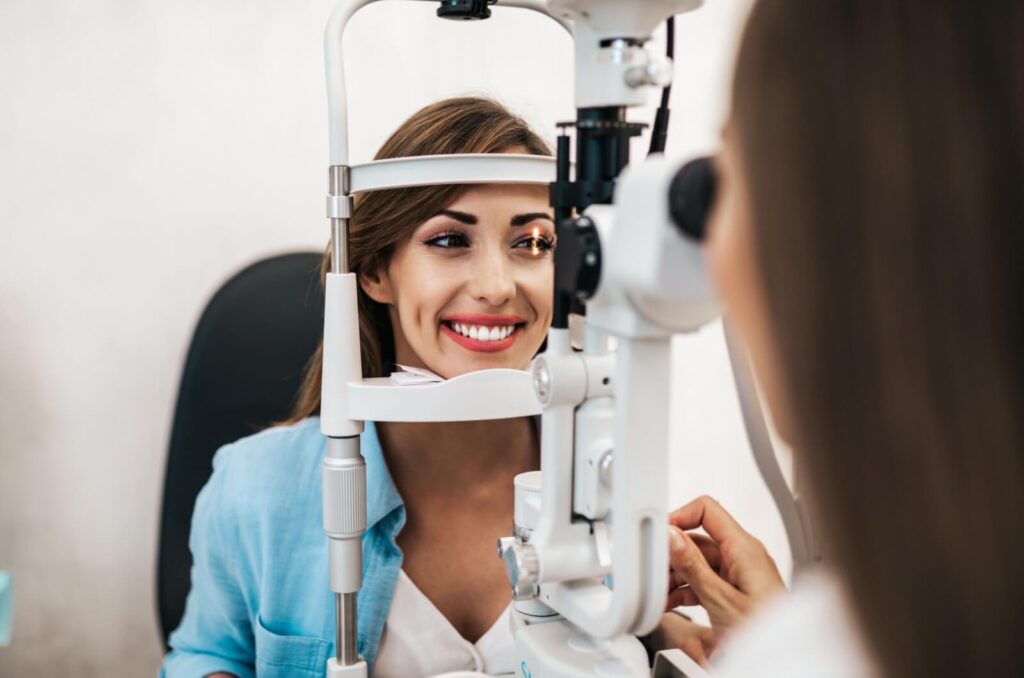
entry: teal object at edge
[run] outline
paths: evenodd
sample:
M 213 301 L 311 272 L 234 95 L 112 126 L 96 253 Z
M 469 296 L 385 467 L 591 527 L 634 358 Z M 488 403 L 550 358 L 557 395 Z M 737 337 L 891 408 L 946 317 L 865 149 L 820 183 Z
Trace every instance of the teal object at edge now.
M 0 646 L 5 646 L 10 644 L 11 635 L 13 623 L 13 582 L 11 576 L 6 572 L 0 570 Z

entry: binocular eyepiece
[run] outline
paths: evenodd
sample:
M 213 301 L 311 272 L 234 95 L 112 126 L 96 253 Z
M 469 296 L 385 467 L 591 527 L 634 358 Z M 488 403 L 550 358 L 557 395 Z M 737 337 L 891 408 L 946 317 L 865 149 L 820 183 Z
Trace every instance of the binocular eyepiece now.
M 446 19 L 464 21 L 488 19 L 492 15 L 488 5 L 494 4 L 497 0 L 441 0 L 437 13 L 438 17 Z
M 673 221 L 680 232 L 699 242 L 704 241 L 706 234 L 707 220 L 715 198 L 717 181 L 711 158 L 703 157 L 688 162 L 680 169 L 672 180 L 669 191 L 669 210 Z

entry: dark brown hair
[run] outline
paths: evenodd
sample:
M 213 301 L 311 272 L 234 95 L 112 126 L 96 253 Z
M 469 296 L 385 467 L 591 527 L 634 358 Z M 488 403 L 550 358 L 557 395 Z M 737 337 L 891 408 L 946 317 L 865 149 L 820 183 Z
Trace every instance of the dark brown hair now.
M 758 0 L 745 33 L 734 85 L 734 122 L 751 196 L 758 254 L 779 347 L 800 458 L 805 465 L 830 544 L 867 643 L 887 676 L 1007 676 L 1024 674 L 1024 550 L 1019 522 L 1024 514 L 1024 108 L 1024 16 L 1021 2 L 941 0 L 899 2 Z
M 478 97 L 458 97 L 432 104 L 416 112 L 395 131 L 375 155 L 376 159 L 445 154 L 520 152 L 537 155 L 551 155 L 548 146 L 525 122 L 494 100 Z M 386 265 L 397 244 L 409 237 L 416 227 L 448 206 L 468 189 L 464 184 L 393 189 L 363 193 L 355 196 L 353 214 L 349 227 L 349 269 L 356 274 Z M 386 305 L 375 302 L 360 289 L 358 294 L 361 358 L 364 377 L 380 376 L 392 367 L 394 360 L 393 334 Z M 293 423 L 320 412 L 322 344 L 311 359 L 292 414 L 286 423 Z M 321 278 L 325 277 L 330 265 L 330 250 L 329 246 L 321 265 Z

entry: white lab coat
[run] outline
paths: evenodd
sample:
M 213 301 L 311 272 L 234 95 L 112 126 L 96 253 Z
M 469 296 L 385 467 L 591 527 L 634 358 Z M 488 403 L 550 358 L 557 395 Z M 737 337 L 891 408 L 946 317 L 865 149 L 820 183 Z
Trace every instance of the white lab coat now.
M 781 595 L 757 613 L 725 643 L 715 661 L 713 678 L 870 678 L 878 674 L 846 604 L 843 591 L 834 575 L 812 574 L 798 581 L 788 595 Z

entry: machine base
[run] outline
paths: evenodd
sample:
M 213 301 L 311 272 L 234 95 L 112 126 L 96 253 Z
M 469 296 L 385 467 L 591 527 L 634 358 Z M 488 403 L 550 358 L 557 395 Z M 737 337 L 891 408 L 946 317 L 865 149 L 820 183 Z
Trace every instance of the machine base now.
M 625 635 L 605 641 L 594 639 L 582 633 L 563 618 L 539 623 L 525 623 L 520 614 L 515 614 L 514 629 L 520 678 L 648 678 L 650 673 L 646 651 L 638 639 L 630 635 Z
M 355 664 L 344 666 L 338 663 L 336 658 L 333 657 L 328 660 L 326 674 L 327 678 L 368 678 L 368 667 L 365 661 L 361 660 Z

